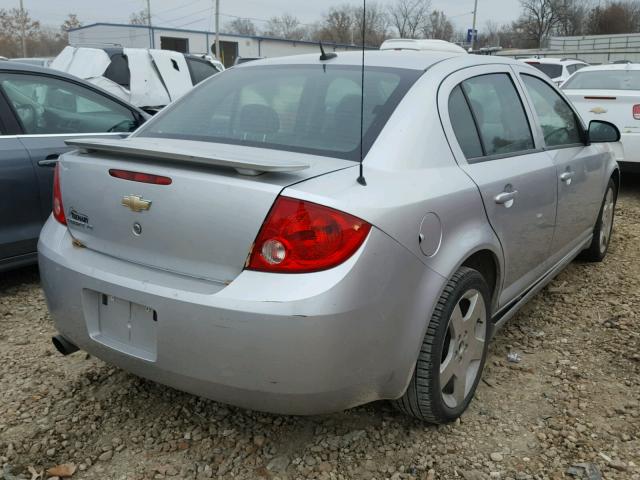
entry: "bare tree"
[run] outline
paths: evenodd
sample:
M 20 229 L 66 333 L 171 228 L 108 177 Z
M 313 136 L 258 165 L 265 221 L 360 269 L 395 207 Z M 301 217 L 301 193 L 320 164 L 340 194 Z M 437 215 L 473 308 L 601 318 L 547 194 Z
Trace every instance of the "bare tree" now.
M 34 54 L 33 48 L 31 50 L 30 40 L 39 37 L 41 30 L 40 22 L 31 19 L 28 10 L 23 11 L 17 8 L 9 10 L 0 9 L 0 55 L 10 57 L 14 57 L 21 54 L 20 42 L 23 31 L 27 42 L 27 50 L 30 54 Z
M 235 33 L 241 35 L 249 35 L 254 36 L 258 33 L 255 24 L 251 20 L 243 18 L 237 18 L 232 21 L 228 22 L 225 27 L 229 33 Z
M 430 0 L 396 0 L 396 2 L 388 7 L 388 11 L 390 23 L 398 32 L 400 38 L 418 38 L 422 33 L 429 19 Z
M 332 7 L 323 17 L 321 25 L 317 34 L 318 39 L 338 43 L 349 44 L 354 42 L 355 11 L 349 4 L 336 7 Z
M 366 17 L 364 20 L 365 31 L 364 44 L 368 46 L 378 46 L 389 37 L 389 29 L 390 25 L 388 16 L 384 9 L 377 3 L 371 3 L 366 5 Z M 357 7 L 354 14 L 356 31 L 354 37 L 356 43 L 361 43 L 363 40 L 362 36 L 363 24 L 363 10 Z
M 450 41 L 453 39 L 454 34 L 454 30 L 452 22 L 448 18 L 442 11 L 434 10 L 429 16 L 429 21 L 424 32 L 426 37 Z
M 134 25 L 148 25 L 149 22 L 148 13 L 146 9 L 144 9 L 140 11 L 135 13 L 132 13 L 129 18 L 129 24 Z
M 559 35 L 568 36 L 582 35 L 585 31 L 589 14 L 591 9 L 589 0 L 563 0 L 560 16 L 556 30 Z
M 76 14 L 69 14 L 63 23 L 60 28 L 61 32 L 65 33 L 72 29 L 82 26 L 82 23 L 78 18 Z
M 306 34 L 305 29 L 297 18 L 289 14 L 284 14 L 280 16 L 273 17 L 269 20 L 266 28 L 264 34 L 268 36 L 293 40 L 301 40 L 305 38 Z
M 543 41 L 553 30 L 558 24 L 562 16 L 563 7 L 562 0 L 520 0 L 522 8 L 522 14 L 518 22 L 520 28 L 525 36 L 534 42 L 536 47 L 541 47 Z
M 617 34 L 638 32 L 640 25 L 640 1 L 615 1 L 607 3 L 604 7 L 598 6 L 591 10 L 589 15 L 587 27 L 589 34 Z

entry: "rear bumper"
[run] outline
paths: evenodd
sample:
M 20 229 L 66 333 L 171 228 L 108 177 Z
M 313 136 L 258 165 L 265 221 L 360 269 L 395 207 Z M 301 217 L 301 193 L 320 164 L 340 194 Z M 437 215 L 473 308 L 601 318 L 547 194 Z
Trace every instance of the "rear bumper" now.
M 416 257 L 380 231 L 374 229 L 361 249 L 347 262 L 329 271 L 302 275 L 278 275 L 244 271 L 228 287 L 131 264 L 82 248 L 72 247 L 69 231 L 50 218 L 42 231 L 39 246 L 39 260 L 43 287 L 54 323 L 61 334 L 85 351 L 135 374 L 191 393 L 247 408 L 286 414 L 312 414 L 336 411 L 375 400 L 400 397 L 408 383 L 432 309 L 444 285 L 444 279 L 426 268 Z M 145 359 L 107 344 L 97 334 L 88 292 L 98 292 L 153 308 L 158 313 L 156 347 L 154 359 Z

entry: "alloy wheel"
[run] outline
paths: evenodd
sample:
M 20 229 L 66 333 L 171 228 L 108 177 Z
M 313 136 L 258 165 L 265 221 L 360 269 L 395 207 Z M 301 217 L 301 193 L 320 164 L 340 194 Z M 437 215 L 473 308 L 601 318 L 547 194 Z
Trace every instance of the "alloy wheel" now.
M 456 408 L 462 405 L 474 386 L 481 366 L 487 334 L 486 321 L 487 323 L 485 300 L 478 290 L 473 289 L 467 291 L 458 301 L 449 319 L 448 328 L 443 347 L 440 368 L 440 383 L 442 399 L 449 408 Z

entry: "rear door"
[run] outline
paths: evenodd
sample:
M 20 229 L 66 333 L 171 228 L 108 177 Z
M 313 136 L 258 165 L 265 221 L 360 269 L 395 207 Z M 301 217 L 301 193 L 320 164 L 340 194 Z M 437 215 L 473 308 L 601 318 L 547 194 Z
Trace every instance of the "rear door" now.
M 141 118 L 137 112 L 93 89 L 67 79 L 51 75 L 31 73 L 0 72 L 0 90 L 8 101 L 10 112 L 19 126 L 20 131 L 17 137 L 28 153 L 37 177 L 40 196 L 41 224 L 49 215 L 51 208 L 53 169 L 59 155 L 72 149 L 65 144 L 65 140 L 85 135 L 94 137 L 107 136 L 125 136 L 140 124 Z
M 5 97 L 0 93 L 0 219 L 0 271 L 3 264 L 10 258 L 12 262 L 20 257 L 35 253 L 37 241 L 42 223 L 37 178 L 32 164 L 26 150 L 15 134 L 19 131 Z
M 559 259 L 581 245 L 593 230 L 602 199 L 604 174 L 608 157 L 599 145 L 586 146 L 584 128 L 576 113 L 558 91 L 554 88 L 541 76 L 518 68 L 521 79 L 533 110 L 536 127 L 544 142 L 544 148 L 556 167 L 558 196 L 558 204 L 555 236 L 552 245 L 552 254 Z
M 502 245 L 504 260 L 503 290 L 499 300 L 501 307 L 521 293 L 546 271 L 555 224 L 556 206 L 556 172 L 553 162 L 536 141 L 528 118 L 531 110 L 521 101 L 522 93 L 508 66 L 482 66 L 465 69 L 450 76 L 440 89 L 439 103 L 446 132 L 459 165 L 478 186 L 488 218 Z

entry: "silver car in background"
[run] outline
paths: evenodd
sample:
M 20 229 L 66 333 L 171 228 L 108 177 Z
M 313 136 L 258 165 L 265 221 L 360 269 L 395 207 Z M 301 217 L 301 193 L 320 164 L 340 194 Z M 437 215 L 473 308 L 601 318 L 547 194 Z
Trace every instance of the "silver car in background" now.
M 489 341 L 495 331 L 578 254 L 594 262 L 604 259 L 611 234 L 620 174 L 608 142 L 620 140 L 616 127 L 605 122 L 592 122 L 588 129 L 566 99 L 542 72 L 515 60 L 441 52 L 367 51 L 363 94 L 361 98 L 361 54 L 340 52 L 336 58 L 304 55 L 245 63 L 207 80 L 124 140 L 76 140 L 77 151 L 62 155 L 56 171 L 54 210 L 39 239 L 41 280 L 58 333 L 53 342 L 65 355 L 79 348 L 130 372 L 189 392 L 247 408 L 289 414 L 314 414 L 339 410 L 381 399 L 392 399 L 402 411 L 435 424 L 454 420 L 468 407 L 480 378 Z M 360 122 L 362 97 L 364 113 L 362 144 Z M 361 153 L 364 178 L 358 179 Z

